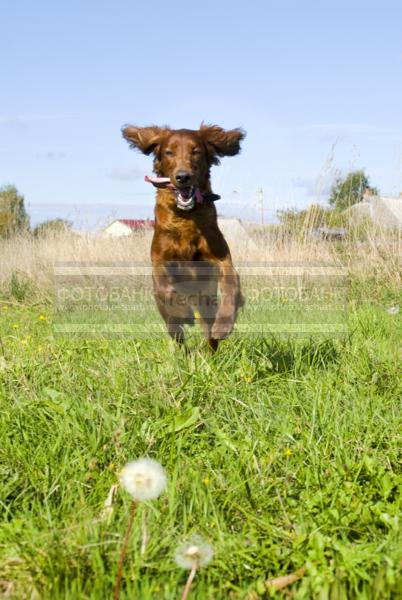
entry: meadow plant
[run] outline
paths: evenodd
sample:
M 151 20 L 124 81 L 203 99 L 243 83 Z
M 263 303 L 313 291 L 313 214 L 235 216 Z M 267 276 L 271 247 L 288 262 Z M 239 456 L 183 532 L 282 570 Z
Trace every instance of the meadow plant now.
M 120 475 L 120 483 L 130 495 L 132 499 L 129 517 L 124 535 L 123 542 L 120 554 L 114 592 L 114 600 L 119 600 L 124 561 L 131 531 L 138 504 L 139 502 L 157 499 L 166 488 L 167 480 L 165 471 L 161 465 L 155 460 L 148 458 L 141 458 L 141 459 L 127 463 Z
M 181 600 L 186 600 L 197 571 L 201 567 L 208 565 L 213 556 L 213 548 L 204 540 L 200 536 L 196 536 L 178 546 L 175 553 L 175 561 L 178 566 L 185 569 L 189 569 L 190 571 L 187 581 L 182 594 Z

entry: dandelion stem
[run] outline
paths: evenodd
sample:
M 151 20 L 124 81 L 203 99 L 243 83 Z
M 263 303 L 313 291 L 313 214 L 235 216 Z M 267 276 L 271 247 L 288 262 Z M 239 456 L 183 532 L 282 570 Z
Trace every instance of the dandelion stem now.
M 125 558 L 130 535 L 133 523 L 137 508 L 137 504 L 134 499 L 131 504 L 130 513 L 126 528 L 125 534 L 120 554 L 117 573 L 116 577 L 113 600 L 119 600 L 121 584 L 122 577 L 123 571 L 123 566 Z
M 142 519 L 142 532 L 141 553 L 141 557 L 145 554 L 149 538 L 146 520 L 146 510 L 147 509 L 143 510 Z
M 188 578 L 182 595 L 181 600 L 186 600 L 191 586 L 196 574 L 197 568 L 197 562 L 194 562 Z

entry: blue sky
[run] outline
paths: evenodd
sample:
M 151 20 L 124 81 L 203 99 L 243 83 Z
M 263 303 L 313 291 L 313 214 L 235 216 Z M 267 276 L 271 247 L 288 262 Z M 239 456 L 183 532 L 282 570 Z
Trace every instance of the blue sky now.
M 303 0 L 210 1 L 94 1 L 0 0 L 1 33 L 0 38 L 0 185 L 14 183 L 25 196 L 33 222 L 56 216 L 74 218 L 76 225 L 93 227 L 110 216 L 138 218 L 153 215 L 153 190 L 143 182 L 143 175 L 151 172 L 151 159 L 130 151 L 120 134 L 122 124 L 168 124 L 174 127 L 197 128 L 202 120 L 230 127 L 243 126 L 248 133 L 240 156 L 223 159 L 221 166 L 213 169 L 213 189 L 224 196 L 217 206 L 222 214 L 258 220 L 256 189 L 264 188 L 265 219 L 271 222 L 278 208 L 305 206 L 314 201 L 325 202 L 330 184 L 336 174 L 363 167 L 384 194 L 395 195 L 402 191 L 402 5 L 399 1 L 339 0 L 335 2 Z

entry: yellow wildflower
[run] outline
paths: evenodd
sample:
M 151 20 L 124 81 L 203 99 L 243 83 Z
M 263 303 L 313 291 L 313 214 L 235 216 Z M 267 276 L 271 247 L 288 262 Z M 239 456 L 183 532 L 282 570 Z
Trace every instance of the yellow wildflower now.
M 290 457 L 292 454 L 293 453 L 291 449 L 290 448 L 286 448 L 284 452 L 284 453 L 286 457 Z
M 251 383 L 253 381 L 253 377 L 252 376 L 248 376 L 244 374 L 243 373 L 240 377 L 240 379 L 241 379 L 246 382 L 249 383 Z
M 42 314 L 41 315 L 40 314 L 38 318 L 40 321 L 44 321 L 48 320 L 48 317 Z

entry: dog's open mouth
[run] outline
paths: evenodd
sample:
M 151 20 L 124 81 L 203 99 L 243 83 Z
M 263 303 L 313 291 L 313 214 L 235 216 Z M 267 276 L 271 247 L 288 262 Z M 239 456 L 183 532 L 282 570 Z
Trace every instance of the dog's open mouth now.
M 152 183 L 155 187 L 165 189 L 169 189 L 173 191 L 175 195 L 176 199 L 176 204 L 179 209 L 184 210 L 190 210 L 195 207 L 196 200 L 196 196 L 198 191 L 196 187 L 192 186 L 180 188 L 175 187 L 174 185 L 168 177 L 163 177 L 145 176 L 145 181 Z
M 192 185 L 192 187 L 177 188 L 174 190 L 175 192 L 177 207 L 182 210 L 190 210 L 194 207 L 195 203 L 195 199 L 194 195 L 195 193 L 195 189 Z

